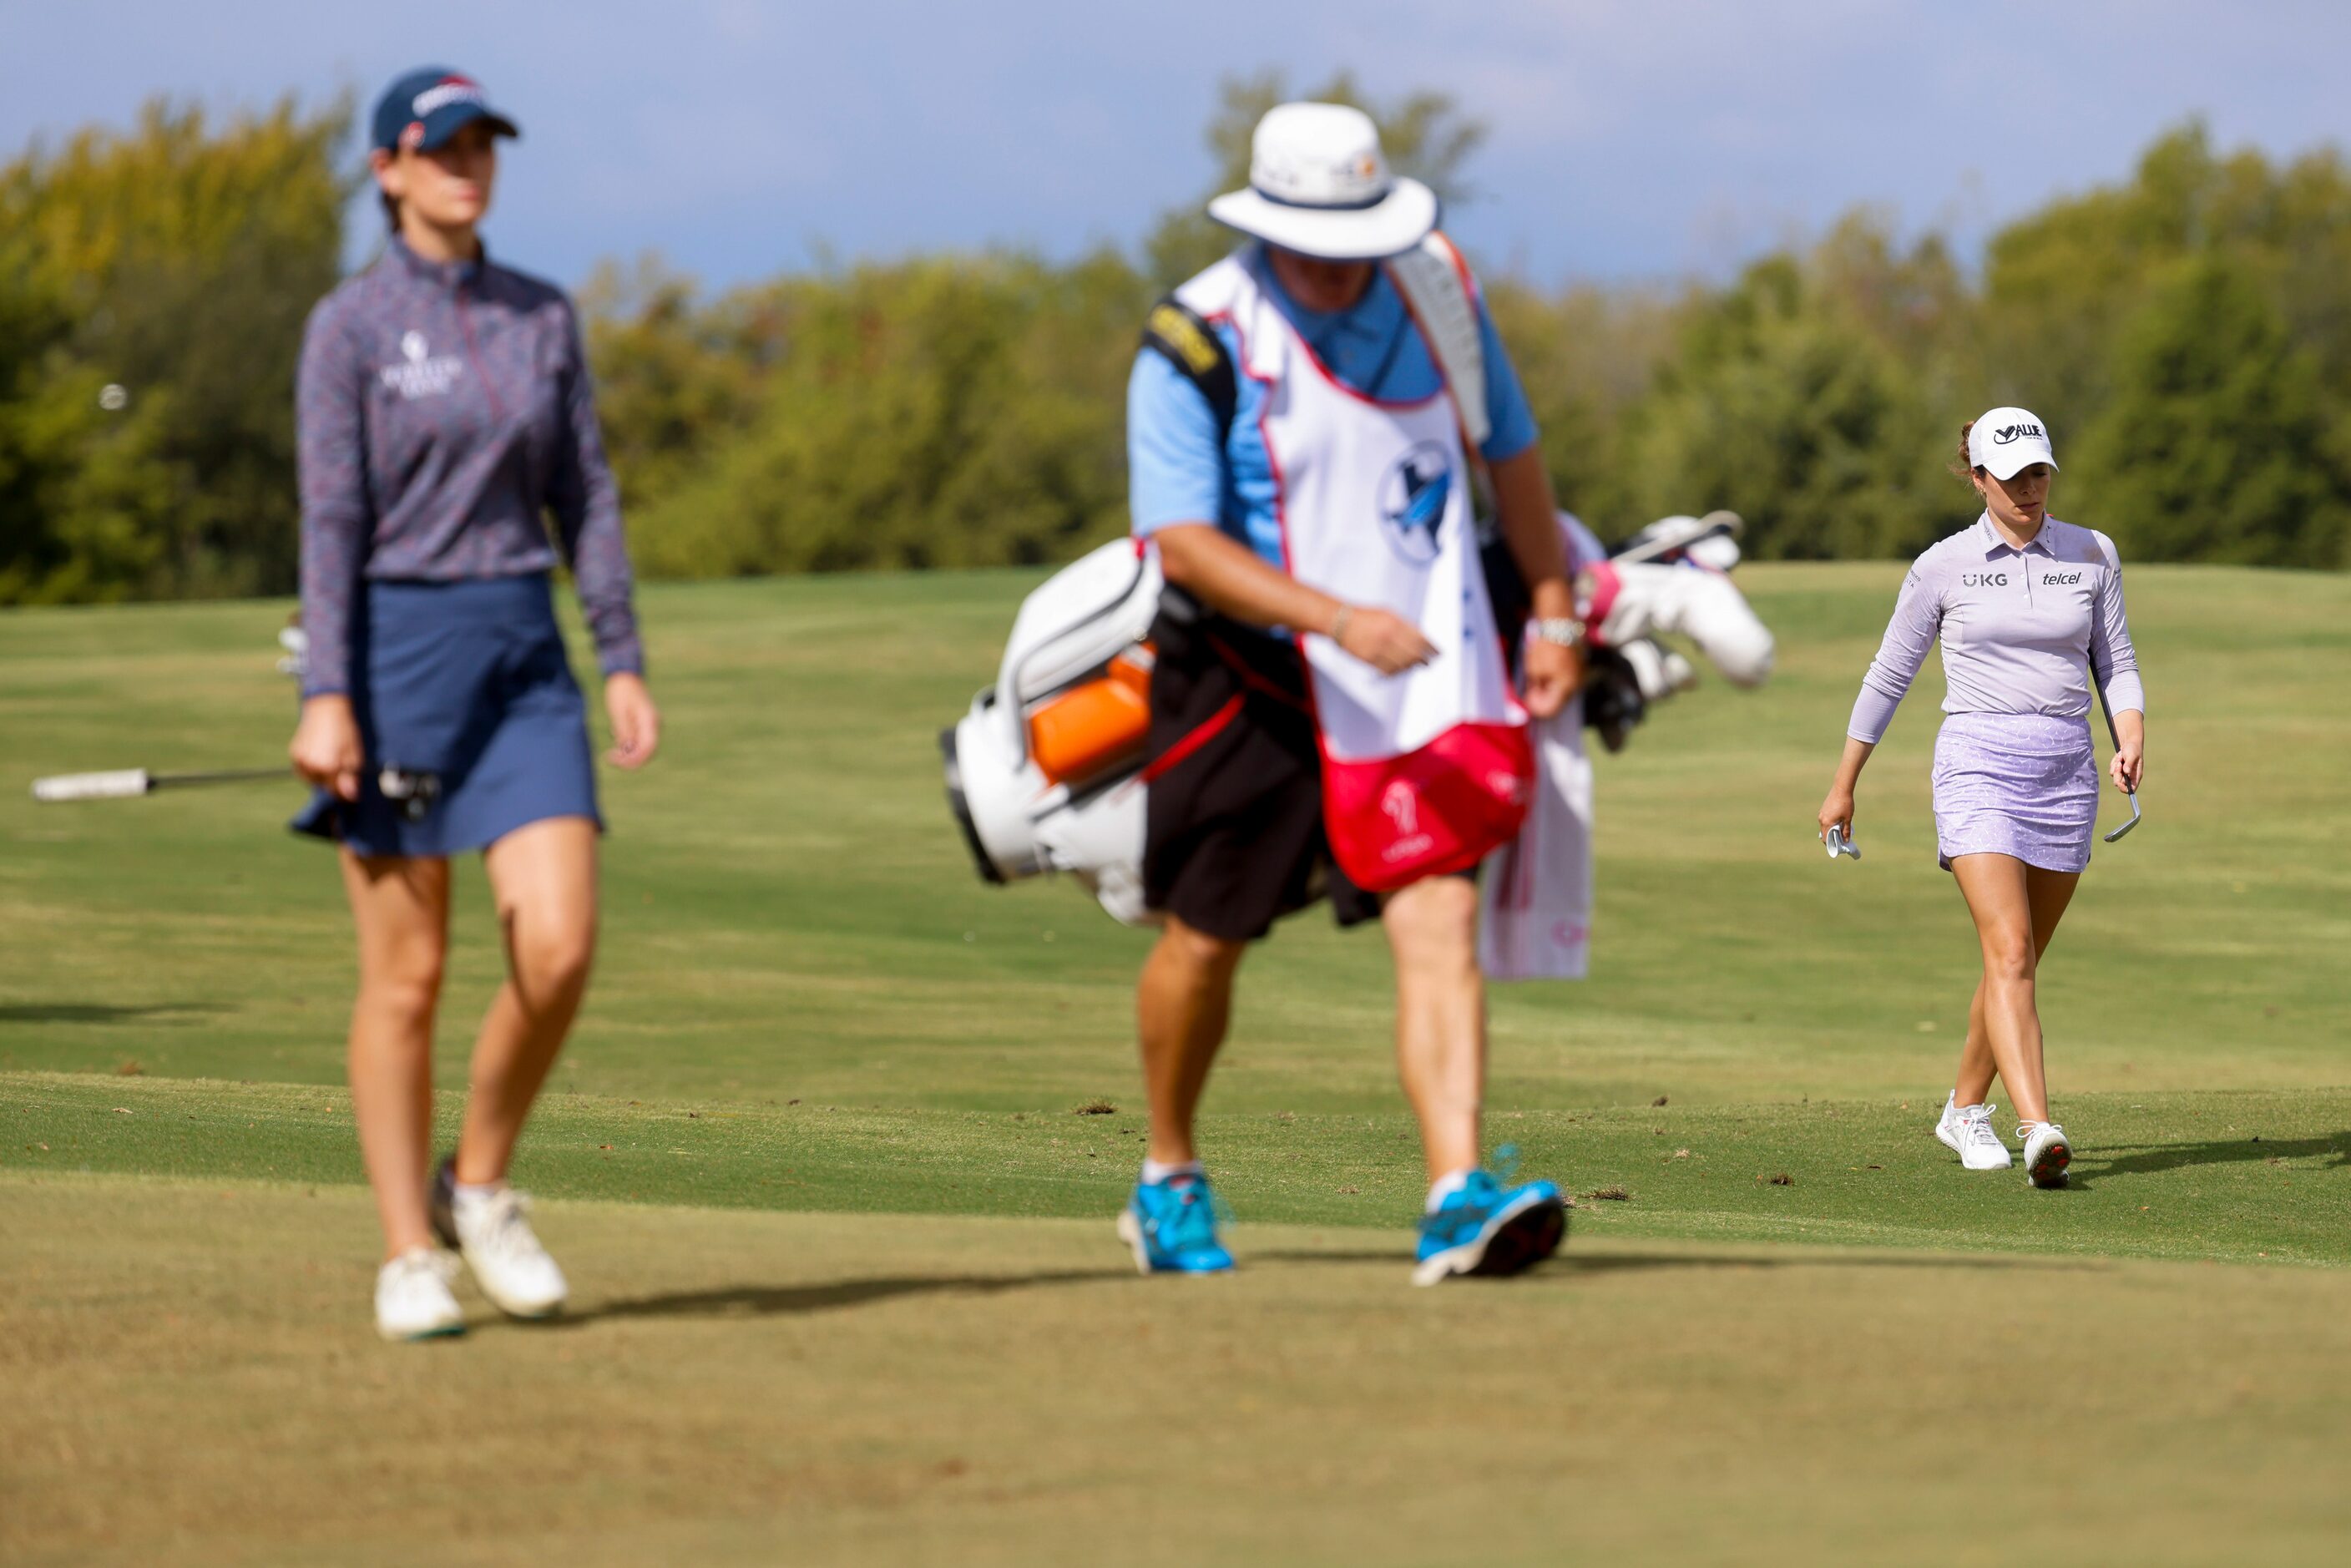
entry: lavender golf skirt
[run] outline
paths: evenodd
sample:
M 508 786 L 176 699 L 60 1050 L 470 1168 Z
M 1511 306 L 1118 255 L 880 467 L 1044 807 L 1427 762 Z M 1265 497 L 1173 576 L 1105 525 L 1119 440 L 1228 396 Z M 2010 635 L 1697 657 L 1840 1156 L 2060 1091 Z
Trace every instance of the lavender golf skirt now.
M 1948 872 L 1955 856 L 1983 852 L 2006 854 L 2044 870 L 2079 873 L 2088 865 L 2098 806 L 2099 777 L 2086 719 L 2035 715 L 1963 713 L 1946 716 L 1936 742 L 1932 776 L 1939 865 Z

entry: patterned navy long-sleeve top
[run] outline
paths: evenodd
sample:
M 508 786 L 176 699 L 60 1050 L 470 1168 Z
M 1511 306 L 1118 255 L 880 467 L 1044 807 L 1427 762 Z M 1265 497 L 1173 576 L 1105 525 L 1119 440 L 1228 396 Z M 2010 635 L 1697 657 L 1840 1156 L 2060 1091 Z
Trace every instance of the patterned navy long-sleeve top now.
M 304 695 L 349 692 L 352 681 L 350 621 L 363 580 L 449 581 L 533 574 L 568 559 L 605 674 L 643 669 L 616 487 L 603 449 L 574 308 L 559 287 L 486 261 L 432 264 L 394 238 L 380 261 L 343 283 L 315 308 L 308 324 L 297 389 L 302 619 L 308 640 Z

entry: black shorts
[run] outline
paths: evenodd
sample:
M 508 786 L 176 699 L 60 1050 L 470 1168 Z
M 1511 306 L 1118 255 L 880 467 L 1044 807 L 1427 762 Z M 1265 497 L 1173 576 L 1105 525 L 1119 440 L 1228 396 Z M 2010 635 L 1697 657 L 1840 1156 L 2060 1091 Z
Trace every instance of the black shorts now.
M 1328 897 L 1343 927 L 1376 917 L 1380 898 L 1355 887 L 1333 863 L 1324 832 L 1319 739 L 1310 711 L 1302 662 L 1293 643 L 1217 616 L 1164 611 L 1152 628 L 1156 658 L 1151 679 L 1147 812 L 1144 871 L 1147 904 L 1211 936 L 1236 942 L 1264 937 L 1276 919 Z

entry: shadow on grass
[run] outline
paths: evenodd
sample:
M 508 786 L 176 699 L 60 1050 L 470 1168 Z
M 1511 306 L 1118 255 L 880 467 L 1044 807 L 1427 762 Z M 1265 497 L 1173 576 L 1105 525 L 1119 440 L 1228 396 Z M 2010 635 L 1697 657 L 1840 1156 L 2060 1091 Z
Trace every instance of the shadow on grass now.
M 1560 1252 L 1530 1271 L 1536 1274 L 1577 1277 L 1614 1273 L 1711 1270 L 1858 1269 L 2081 1270 L 2104 1267 L 2103 1260 L 1970 1254 L 1928 1256 L 1895 1253 L 1811 1254 L 1786 1258 L 1745 1254 L 1578 1252 L 1572 1239 Z M 1382 1263 L 1405 1266 L 1409 1255 L 1402 1249 L 1390 1251 L 1295 1251 L 1249 1255 L 1261 1261 L 1291 1263 Z
M 601 1321 L 653 1318 L 729 1318 L 801 1315 L 923 1296 L 991 1296 L 1017 1291 L 1136 1279 L 1130 1268 L 1103 1269 L 1017 1275 L 895 1276 L 794 1285 L 726 1287 L 621 1300 L 567 1312 L 541 1327 L 579 1327 Z M 1572 1278 L 1615 1273 L 1703 1270 L 1772 1270 L 1800 1268 L 1971 1270 L 2090 1270 L 2104 1266 L 2099 1260 L 1966 1255 L 1810 1255 L 1800 1257 L 1684 1253 L 1579 1253 L 1571 1249 L 1539 1266 L 1536 1274 Z M 1402 1248 L 1387 1250 L 1280 1251 L 1246 1255 L 1240 1265 L 1385 1265 L 1405 1270 L 1410 1254 Z
M 2125 1152 L 2110 1157 L 2105 1147 L 2075 1163 L 2070 1174 L 2076 1187 L 2110 1176 L 2154 1174 L 2191 1166 L 2270 1162 L 2284 1163 L 2314 1157 L 2328 1158 L 2322 1169 L 2351 1166 L 2351 1129 L 2304 1139 L 2271 1139 L 2249 1135 L 2242 1138 L 2161 1145 L 2118 1145 Z
M 930 1295 L 988 1296 L 1020 1290 L 1135 1278 L 1133 1269 L 1104 1269 L 1003 1276 L 883 1277 L 796 1285 L 729 1287 L 616 1301 L 565 1314 L 560 1322 L 576 1325 L 604 1320 L 673 1317 L 747 1317 L 802 1314 L 863 1306 L 906 1297 Z
M 136 1005 L 79 1003 L 40 1003 L 0 1005 L 0 1023 L 113 1023 L 179 1014 L 217 1014 L 235 1010 L 223 1004 L 205 1002 L 184 1002 Z

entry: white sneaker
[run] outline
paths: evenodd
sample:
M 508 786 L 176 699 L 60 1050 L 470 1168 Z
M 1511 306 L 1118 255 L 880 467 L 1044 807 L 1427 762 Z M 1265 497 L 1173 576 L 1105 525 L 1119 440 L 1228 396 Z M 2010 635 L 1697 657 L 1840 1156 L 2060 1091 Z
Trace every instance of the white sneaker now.
M 2032 1186 L 2046 1189 L 2067 1186 L 2067 1170 L 2072 1157 L 2070 1144 L 2062 1126 L 2053 1122 L 2019 1122 L 2018 1132 L 2024 1144 L 2024 1158 Z
M 538 1239 L 526 1217 L 529 1205 L 528 1196 L 503 1186 L 485 1195 L 459 1190 L 451 1195 L 450 1218 L 463 1258 L 483 1291 L 500 1310 L 512 1316 L 528 1319 L 546 1317 L 560 1310 L 568 1294 L 564 1276 Z
M 1955 1093 L 1949 1097 L 1936 1127 L 1934 1135 L 1959 1155 L 1964 1168 L 1975 1171 L 2007 1169 L 2013 1164 L 2011 1153 L 1991 1124 L 1991 1117 L 1995 1106 L 1990 1103 L 1963 1107 L 1956 1105 Z
M 459 1268 L 456 1257 L 437 1248 L 418 1246 L 384 1263 L 380 1270 L 374 1299 L 379 1333 L 388 1341 L 409 1341 L 461 1334 L 466 1330 L 463 1312 L 449 1288 Z

